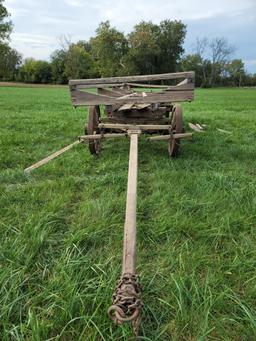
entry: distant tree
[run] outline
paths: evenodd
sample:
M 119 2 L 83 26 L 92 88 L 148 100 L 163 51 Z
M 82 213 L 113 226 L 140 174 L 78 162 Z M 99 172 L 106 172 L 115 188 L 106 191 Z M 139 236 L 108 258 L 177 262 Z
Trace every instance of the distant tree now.
M 64 84 L 68 82 L 67 77 L 65 71 L 66 64 L 68 52 L 62 49 L 60 50 L 56 50 L 52 53 L 51 58 L 52 79 L 53 82 L 59 84 Z
M 214 38 L 209 44 L 209 46 L 211 58 L 212 67 L 210 79 L 210 85 L 215 85 L 224 69 L 226 64 L 228 61 L 230 57 L 234 52 L 235 51 L 235 47 L 229 44 L 227 39 L 223 38 Z
M 209 87 L 217 85 L 222 85 L 225 78 L 225 74 L 227 70 L 226 66 L 229 61 L 232 54 L 235 50 L 235 47 L 229 44 L 228 40 L 224 38 L 220 38 L 216 37 L 210 41 L 206 38 L 197 38 L 196 42 L 193 49 L 195 53 L 194 56 L 198 56 L 198 58 L 194 58 L 194 61 L 200 61 L 196 68 L 197 68 L 197 72 L 202 73 L 201 86 L 205 87 Z M 200 83 L 200 77 L 196 76 L 197 78 L 197 83 Z
M 130 48 L 129 55 L 139 73 L 144 74 L 155 73 L 170 72 L 175 71 L 180 60 L 181 56 L 184 51 L 183 44 L 186 32 L 186 27 L 181 21 L 176 21 L 164 20 L 158 25 L 148 22 L 143 21 L 137 25 L 135 27 L 128 37 Z
M 35 77 L 36 83 L 44 83 L 42 84 L 50 83 L 52 79 L 50 78 L 52 77 L 51 70 L 51 65 L 49 62 L 45 61 L 40 61 L 39 59 L 36 64 L 36 68 Z
M 196 54 L 188 54 L 182 58 L 180 65 L 180 69 L 183 71 L 195 71 L 195 85 L 198 87 L 208 87 L 209 85 L 209 77 L 211 73 L 211 63 L 208 59 L 203 59 L 200 55 Z
M 12 30 L 12 24 L 10 20 L 8 20 L 9 14 L 4 4 L 4 0 L 0 0 L 0 79 L 6 79 L 4 80 L 12 79 L 15 75 L 17 65 L 19 62 L 18 52 L 14 50 L 9 47 L 8 42 L 9 37 Z
M 86 52 L 91 53 L 92 49 L 91 43 L 87 41 L 83 40 L 79 40 L 76 44 L 78 46 L 82 47 Z
M 196 44 L 195 42 L 194 47 L 193 49 L 196 55 L 197 54 L 202 59 L 204 59 L 206 51 L 207 51 L 208 45 L 208 40 L 205 36 L 204 38 L 197 38 L 196 40 Z
M 157 63 L 160 53 L 158 43 L 159 31 L 159 27 L 151 22 L 145 22 L 143 21 L 135 26 L 133 31 L 129 34 L 128 39 L 130 48 L 128 54 L 127 60 L 128 60 L 130 65 L 133 65 L 136 73 L 144 74 L 148 74 L 155 73 L 157 69 Z
M 245 78 L 245 70 L 243 61 L 240 59 L 234 59 L 226 64 L 225 69 L 225 70 L 227 73 L 227 75 L 234 84 L 234 85 L 239 86 L 241 86 Z
M 14 81 L 16 78 L 18 73 L 18 69 L 21 64 L 22 60 L 22 56 L 14 49 L 12 49 L 9 45 L 0 43 L 0 79 L 3 80 L 10 81 Z
M 45 61 L 36 60 L 32 58 L 28 58 L 28 60 L 27 58 L 22 66 L 21 66 L 19 74 L 19 80 L 29 83 L 50 83 L 51 81 L 51 64 Z
M 246 73 L 243 78 L 243 85 L 256 87 L 256 73 L 254 74 L 252 74 Z
M 101 76 L 115 76 L 123 74 L 123 69 L 125 68 L 124 61 L 128 51 L 128 43 L 126 38 L 124 34 L 113 27 L 111 27 L 109 21 L 107 21 L 100 24 L 96 31 L 96 36 L 90 40 L 90 42 L 92 49 L 92 56 L 96 63 L 98 71 Z
M 201 62 L 200 62 L 202 74 L 202 81 L 200 86 L 204 87 L 208 87 L 209 86 L 211 70 L 211 62 L 205 56 L 206 53 L 208 48 L 209 43 L 207 38 L 205 37 L 203 38 L 197 38 L 194 47 L 194 51 L 196 55 L 200 58 Z
M 203 61 L 201 57 L 197 54 L 189 54 L 185 56 L 184 56 L 181 61 L 181 70 L 184 71 L 195 71 L 195 77 L 196 77 L 195 81 L 195 85 L 197 86 L 201 86 L 204 80 L 203 67 Z
M 4 0 L 0 0 L 0 42 L 2 43 L 7 39 L 8 39 L 12 30 L 12 25 L 11 21 L 6 20 L 9 16 L 9 14 L 5 6 L 4 5 Z
M 172 72 L 176 71 L 179 62 L 184 51 L 183 45 L 186 33 L 186 25 L 180 21 L 163 20 L 165 21 L 160 22 L 159 27 L 158 42 L 158 46 L 160 53 L 158 60 L 158 66 L 157 70 L 159 73 L 166 72 Z
M 89 78 L 93 77 L 97 74 L 94 61 L 93 60 L 91 55 L 82 47 L 76 44 L 72 44 L 74 45 L 71 45 L 69 50 L 67 53 L 67 55 L 65 63 L 65 75 L 66 75 L 68 79 L 73 78 Z

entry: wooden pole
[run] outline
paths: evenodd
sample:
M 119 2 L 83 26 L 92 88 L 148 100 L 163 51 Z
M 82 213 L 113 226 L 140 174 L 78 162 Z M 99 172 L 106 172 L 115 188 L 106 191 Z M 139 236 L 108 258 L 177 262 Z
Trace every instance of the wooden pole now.
M 122 273 L 135 274 L 136 253 L 136 215 L 137 193 L 137 180 L 138 158 L 138 136 L 141 131 L 130 131 L 130 144 L 129 165 L 128 176 L 127 191 L 126 212 L 124 228 L 123 260 Z
M 130 147 L 129 164 L 127 190 L 126 212 L 124 228 L 123 256 L 122 271 L 122 275 L 118 282 L 115 290 L 113 294 L 112 304 L 108 310 L 109 317 L 117 324 L 121 324 L 125 322 L 132 322 L 133 328 L 136 336 L 138 332 L 140 321 L 140 311 L 143 305 L 141 299 L 141 289 L 139 283 L 139 279 L 136 273 L 136 219 L 137 185 L 138 157 L 138 137 L 142 131 L 133 129 L 134 130 L 128 130 L 128 134 L 130 137 Z
M 191 133 L 176 133 L 172 135 L 160 135 L 149 137 L 146 139 L 149 141 L 155 141 L 166 140 L 170 140 L 171 138 L 175 139 L 186 138 L 192 138 L 193 136 L 193 134 Z
M 28 173 L 33 170 L 47 163 L 53 159 L 57 157 L 67 151 L 74 147 L 76 145 L 82 142 L 79 140 L 78 140 L 73 143 L 59 150 L 45 158 L 36 163 L 29 167 L 24 170 L 25 173 Z
M 85 135 L 79 136 L 79 140 L 83 142 L 91 140 L 101 140 L 105 138 L 114 138 L 125 137 L 128 135 L 125 133 L 108 133 L 104 134 L 100 134 L 90 135 Z

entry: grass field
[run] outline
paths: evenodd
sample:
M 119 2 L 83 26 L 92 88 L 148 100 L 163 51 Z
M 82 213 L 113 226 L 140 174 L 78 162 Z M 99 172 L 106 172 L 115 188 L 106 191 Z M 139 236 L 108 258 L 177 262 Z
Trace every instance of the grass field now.
M 25 177 L 23 169 L 59 148 L 74 141 L 83 131 L 86 109 L 72 109 L 67 88 L 2 88 L 0 92 L 1 173 L 0 178 L 1 189 L 0 304 L 0 326 L 1 340 L 130 340 L 133 334 L 128 326 L 118 328 L 109 321 L 107 313 L 115 283 L 120 275 L 129 145 L 128 140 L 106 141 L 101 155 L 97 159 L 92 157 L 83 144 Z M 197 90 L 195 102 L 183 105 L 186 121 L 208 124 L 207 132 L 195 135 L 193 141 L 183 141 L 181 157 L 174 160 L 168 159 L 166 142 L 148 143 L 143 136 L 139 145 L 138 223 L 138 272 L 141 276 L 144 305 L 142 329 L 142 340 L 256 340 L 256 105 L 256 90 L 218 89 L 214 90 Z M 233 134 L 220 133 L 216 128 L 228 130 Z

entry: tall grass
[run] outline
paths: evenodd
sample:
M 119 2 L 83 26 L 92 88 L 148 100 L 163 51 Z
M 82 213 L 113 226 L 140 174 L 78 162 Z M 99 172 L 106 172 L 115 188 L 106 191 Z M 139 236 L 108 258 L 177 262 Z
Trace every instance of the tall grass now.
M 133 337 L 129 326 L 116 327 L 109 320 L 106 314 L 116 280 L 120 276 L 129 144 L 127 140 L 104 141 L 102 153 L 97 159 L 90 156 L 86 147 L 81 145 L 27 176 L 23 172 L 24 168 L 74 140 L 82 133 L 87 114 L 85 109 L 72 109 L 67 89 L 27 88 L 0 88 L 1 122 L 0 186 L 1 190 L 0 303 L 0 331 L 2 340 L 128 340 Z M 138 219 L 138 271 L 141 275 L 144 305 L 142 331 L 142 340 L 256 340 L 255 288 L 256 274 L 255 228 L 256 222 L 256 90 L 215 89 L 217 90 L 197 90 L 195 102 L 184 105 L 185 122 L 206 123 L 207 131 L 194 137 L 193 141 L 183 141 L 180 159 L 169 160 L 165 142 L 148 142 L 142 136 L 139 145 Z M 217 128 L 228 130 L 233 134 L 220 133 Z

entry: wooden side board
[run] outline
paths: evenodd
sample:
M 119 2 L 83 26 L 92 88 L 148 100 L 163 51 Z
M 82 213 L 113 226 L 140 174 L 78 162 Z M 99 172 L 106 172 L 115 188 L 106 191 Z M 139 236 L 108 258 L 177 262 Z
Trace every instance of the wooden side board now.
M 107 105 L 111 105 L 118 104 L 122 105 L 128 103 L 166 103 L 186 101 L 192 101 L 194 98 L 194 94 L 193 90 L 183 91 L 169 91 L 158 93 L 146 93 L 146 96 L 134 96 L 132 95 L 128 97 L 124 96 L 118 97 L 107 96 L 98 94 L 94 94 L 77 90 L 71 90 L 71 96 L 72 102 L 75 107 L 79 106 L 90 105 L 100 105 L 98 104 Z
M 194 98 L 194 82 L 195 72 L 181 72 L 179 73 L 171 73 L 150 75 L 119 77 L 115 77 L 80 80 L 70 80 L 69 84 L 72 102 L 75 107 L 89 105 L 120 105 L 135 103 L 133 104 L 156 103 L 166 103 L 186 101 L 192 101 Z M 145 82 L 165 80 L 173 80 L 175 79 L 182 80 L 176 85 L 161 85 L 141 84 L 138 82 Z M 144 92 L 133 92 L 132 88 L 136 88 L 137 87 L 145 87 Z M 93 93 L 88 90 L 93 87 L 97 87 L 98 93 Z M 156 89 L 154 91 L 148 91 L 147 87 Z
M 115 84 L 122 83 L 143 82 L 165 80 L 179 79 L 188 78 L 192 80 L 194 83 L 195 73 L 192 71 L 188 72 L 168 73 L 163 74 L 145 75 L 134 76 L 118 77 L 99 78 L 95 79 L 86 79 L 74 80 L 70 80 L 69 83 L 70 86 L 75 85 L 88 85 L 92 87 L 93 87 L 104 84 Z
M 194 89 L 194 83 L 192 82 L 188 82 L 186 83 L 178 84 L 173 86 L 167 85 L 158 85 L 142 83 L 120 83 L 119 86 L 128 86 L 132 89 L 137 88 L 158 89 L 171 90 L 175 91 L 184 90 Z M 104 83 L 106 84 L 100 84 L 94 85 L 88 84 L 90 85 L 83 84 L 73 85 L 69 85 L 71 91 L 73 89 L 79 90 L 77 89 L 93 89 L 91 88 L 96 87 L 99 89 L 113 88 L 117 88 L 117 84 L 108 83 Z M 119 88 L 119 91 L 125 92 L 129 92 L 125 89 L 123 89 Z

